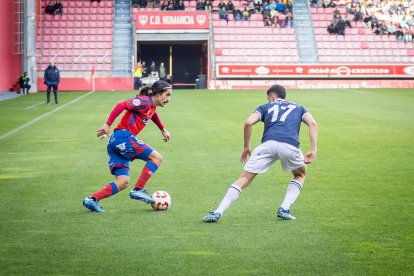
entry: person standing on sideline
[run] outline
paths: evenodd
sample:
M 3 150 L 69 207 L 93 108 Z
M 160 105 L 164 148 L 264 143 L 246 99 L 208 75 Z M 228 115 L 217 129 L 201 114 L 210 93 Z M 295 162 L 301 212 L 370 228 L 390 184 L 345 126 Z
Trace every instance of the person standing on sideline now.
M 23 94 L 29 94 L 29 91 L 31 87 L 28 83 L 29 83 L 30 79 L 27 74 L 27 72 L 23 72 L 25 73 L 19 78 L 19 82 L 20 88 L 21 89 Z
M 166 80 L 166 75 L 167 77 L 166 70 L 165 66 L 163 62 L 161 62 L 160 65 L 159 70 L 158 68 L 159 78 L 162 80 Z
M 134 90 L 139 90 L 141 87 L 141 80 L 143 72 L 143 68 L 141 62 L 138 62 L 134 69 Z
M 286 91 L 284 87 L 279 85 L 273 85 L 267 91 L 267 95 L 268 103 L 259 106 L 246 120 L 244 126 L 244 149 L 241 156 L 241 160 L 245 165 L 244 170 L 239 177 L 229 188 L 218 208 L 214 211 L 203 217 L 203 222 L 218 222 L 222 215 L 239 196 L 243 189 L 247 187 L 253 180 L 257 174 L 266 172 L 275 161 L 280 160 L 283 170 L 292 172 L 293 178 L 288 186 L 284 200 L 277 212 L 278 218 L 289 220 L 296 218 L 290 214 L 290 207 L 296 200 L 299 195 L 305 180 L 306 172 L 306 164 L 310 164 L 315 160 L 317 151 L 317 124 L 313 117 L 304 107 L 292 102 L 285 100 L 286 96 Z M 261 144 L 251 154 L 250 143 L 252 128 L 259 121 L 264 122 L 264 130 Z M 301 122 L 305 123 L 309 129 L 310 145 L 311 149 L 304 157 L 299 146 L 299 134 Z
M 58 104 L 58 86 L 60 82 L 60 73 L 58 69 L 55 65 L 53 61 L 51 63 L 50 61 L 48 68 L 45 70 L 44 75 L 44 82 L 47 86 L 47 104 L 50 104 L 50 94 L 52 87 L 54 94 L 55 104 Z
M 108 183 L 100 190 L 83 200 L 83 205 L 92 212 L 105 212 L 99 205 L 99 201 L 115 194 L 127 187 L 130 179 L 129 172 L 130 162 L 136 159 L 140 159 L 146 162 L 140 176 L 135 185 L 135 187 L 129 194 L 130 198 L 149 203 L 156 202 L 148 194 L 144 187 L 153 174 L 156 172 L 162 161 L 163 157 L 155 150 L 151 146 L 136 138 L 136 135 L 141 132 L 150 119 L 157 125 L 160 130 L 165 142 L 169 142 L 170 134 L 162 123 L 156 111 L 156 106 L 164 107 L 170 100 L 172 96 L 172 86 L 164 81 L 158 80 L 150 87 L 146 87 L 142 89 L 140 94 L 134 98 L 118 103 L 112 111 L 107 121 L 97 133 L 97 137 L 106 137 L 109 133 L 110 127 L 116 118 L 125 110 L 126 110 L 120 122 L 115 129 L 107 144 L 107 148 L 109 160 L 108 161 L 110 171 L 115 177 L 115 181 Z

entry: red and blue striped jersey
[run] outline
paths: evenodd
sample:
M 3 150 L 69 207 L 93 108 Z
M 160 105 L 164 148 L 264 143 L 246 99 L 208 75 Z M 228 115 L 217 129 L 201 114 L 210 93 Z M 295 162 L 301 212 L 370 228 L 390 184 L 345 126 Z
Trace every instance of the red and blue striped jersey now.
M 156 107 L 154 105 L 150 96 L 137 96 L 136 98 L 127 100 L 123 102 L 126 106 L 126 111 L 118 125 L 116 126 L 115 130 L 124 129 L 128 130 L 135 136 L 142 131 L 152 117 L 156 111 Z

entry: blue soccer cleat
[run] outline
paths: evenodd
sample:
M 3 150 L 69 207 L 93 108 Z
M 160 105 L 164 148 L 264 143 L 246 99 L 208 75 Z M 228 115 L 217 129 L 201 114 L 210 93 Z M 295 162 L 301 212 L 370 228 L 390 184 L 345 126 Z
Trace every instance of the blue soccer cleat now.
M 94 200 L 90 197 L 86 197 L 83 201 L 83 206 L 84 206 L 88 209 L 93 212 L 105 212 L 99 205 L 99 201 L 96 201 Z
M 209 214 L 205 216 L 204 216 L 202 220 L 205 222 L 211 223 L 214 222 L 218 222 L 221 216 L 221 214 L 220 213 L 210 212 L 209 213 Z
M 290 210 L 288 210 L 290 209 L 286 210 L 282 208 L 279 208 L 277 212 L 277 217 L 278 217 L 285 220 L 293 220 L 297 218 L 295 217 L 290 214 Z
M 131 199 L 134 199 L 142 201 L 146 203 L 152 204 L 155 203 L 155 200 L 149 196 L 148 195 L 147 191 L 144 189 L 140 189 L 138 190 L 131 190 L 130 194 L 129 194 Z

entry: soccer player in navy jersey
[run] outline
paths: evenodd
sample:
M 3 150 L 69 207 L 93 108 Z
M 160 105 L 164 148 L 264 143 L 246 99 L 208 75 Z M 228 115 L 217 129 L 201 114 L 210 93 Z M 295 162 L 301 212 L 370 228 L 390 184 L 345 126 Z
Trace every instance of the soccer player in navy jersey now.
M 283 170 L 292 172 L 293 177 L 288 186 L 284 200 L 277 212 L 278 218 L 289 220 L 296 218 L 290 214 L 290 207 L 296 200 L 299 195 L 305 180 L 306 172 L 306 164 L 310 164 L 315 160 L 317 151 L 317 126 L 316 122 L 312 116 L 304 107 L 292 102 L 286 100 L 286 91 L 284 87 L 279 85 L 273 85 L 267 91 L 267 97 L 269 102 L 257 108 L 247 119 L 244 126 L 244 148 L 241 156 L 241 160 L 245 165 L 244 170 L 239 177 L 229 188 L 225 196 L 216 210 L 203 217 L 203 222 L 218 222 L 222 215 L 239 196 L 242 190 L 250 184 L 257 174 L 266 172 L 275 161 L 280 160 Z M 252 132 L 252 126 L 260 121 L 264 122 L 264 130 L 261 144 L 251 153 L 250 144 L 250 140 Z M 299 136 L 300 126 L 303 121 L 309 128 L 310 145 L 311 149 L 304 157 L 300 149 Z
M 144 167 L 134 189 L 130 193 L 130 197 L 148 203 L 153 203 L 154 201 L 148 194 L 144 187 L 153 174 L 156 172 L 162 161 L 162 156 L 155 150 L 151 146 L 136 138 L 136 135 L 141 132 L 151 119 L 157 125 L 161 132 L 165 142 L 169 142 L 170 134 L 162 123 L 156 111 L 157 106 L 163 107 L 170 101 L 172 94 L 172 87 L 169 83 L 159 80 L 150 87 L 143 88 L 140 94 L 134 98 L 118 103 L 112 111 L 107 121 L 97 132 L 97 137 L 106 137 L 109 133 L 110 127 L 116 118 L 125 110 L 126 110 L 121 120 L 114 130 L 113 134 L 109 139 L 107 146 L 109 161 L 109 168 L 112 174 L 116 177 L 115 181 L 108 183 L 100 190 L 83 200 L 83 205 L 92 212 L 104 212 L 99 205 L 100 200 L 111 196 L 126 188 L 130 180 L 129 173 L 130 162 L 136 159 L 140 159 L 146 162 Z

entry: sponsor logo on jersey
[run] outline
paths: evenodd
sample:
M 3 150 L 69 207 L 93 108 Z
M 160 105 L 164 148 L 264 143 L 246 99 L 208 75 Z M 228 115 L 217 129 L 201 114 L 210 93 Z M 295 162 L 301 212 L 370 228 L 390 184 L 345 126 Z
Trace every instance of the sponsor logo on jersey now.
M 137 106 L 139 106 L 141 103 L 142 102 L 138 99 L 133 99 L 132 101 L 132 105 Z
M 148 122 L 148 118 L 142 118 L 142 122 L 145 124 L 149 123 Z
M 141 145 L 145 145 L 145 143 L 141 140 L 137 140 L 138 144 Z

